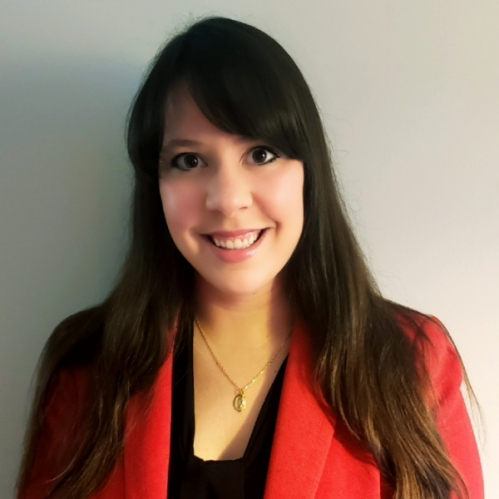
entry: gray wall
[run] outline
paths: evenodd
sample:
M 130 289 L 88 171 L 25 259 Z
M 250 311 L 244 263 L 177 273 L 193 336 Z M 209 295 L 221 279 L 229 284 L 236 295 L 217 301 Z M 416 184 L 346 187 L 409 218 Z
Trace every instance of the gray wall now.
M 335 152 L 336 163 L 355 226 L 384 292 L 393 299 L 441 318 L 450 330 L 461 353 L 485 415 L 486 439 L 481 447 L 488 497 L 496 497 L 499 484 L 496 468 L 499 461 L 499 393 L 496 382 L 499 377 L 499 139 L 499 3 L 495 0 L 435 0 L 307 2 L 211 0 L 207 10 L 205 1 L 132 0 L 85 1 L 3 0 L 0 7 L 0 305 L 0 499 L 11 497 L 30 393 L 31 376 L 43 345 L 54 326 L 66 315 L 100 301 L 110 289 L 122 260 L 127 233 L 130 172 L 125 153 L 123 137 L 125 114 L 146 64 L 169 33 L 191 17 L 209 13 L 232 16 L 253 23 L 275 36 L 293 54 L 315 91 Z

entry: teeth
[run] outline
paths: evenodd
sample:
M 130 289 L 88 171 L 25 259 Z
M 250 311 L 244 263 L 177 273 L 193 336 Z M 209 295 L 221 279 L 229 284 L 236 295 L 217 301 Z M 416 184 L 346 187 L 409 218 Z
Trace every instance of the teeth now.
M 242 238 L 220 239 L 211 236 L 211 239 L 217 247 L 220 247 L 226 249 L 245 249 L 249 247 L 255 243 L 259 236 L 261 232 L 251 234 L 246 237 Z

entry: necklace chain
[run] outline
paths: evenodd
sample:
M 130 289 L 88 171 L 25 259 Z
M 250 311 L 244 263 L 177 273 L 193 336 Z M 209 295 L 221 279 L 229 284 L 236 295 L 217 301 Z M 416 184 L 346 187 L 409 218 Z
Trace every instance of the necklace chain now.
M 287 335 L 275 354 L 271 359 L 252 379 L 249 383 L 242 387 L 239 387 L 235 381 L 230 376 L 220 362 L 213 351 L 197 318 L 194 319 L 194 320 L 209 351 L 213 359 L 220 370 L 224 375 L 236 389 L 236 396 L 233 401 L 234 408 L 239 412 L 243 411 L 247 405 L 245 394 L 245 392 L 268 368 L 272 364 L 279 354 L 290 336 L 291 332 Z

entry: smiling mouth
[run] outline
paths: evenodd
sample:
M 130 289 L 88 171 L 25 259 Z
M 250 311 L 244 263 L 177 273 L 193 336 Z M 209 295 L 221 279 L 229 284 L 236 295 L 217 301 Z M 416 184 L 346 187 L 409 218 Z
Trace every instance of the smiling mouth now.
M 267 229 L 263 229 L 257 232 L 252 232 L 247 234 L 243 236 L 235 237 L 217 237 L 209 235 L 207 237 L 213 244 L 219 248 L 229 250 L 233 250 L 246 249 L 254 245 L 261 237 L 266 230 Z

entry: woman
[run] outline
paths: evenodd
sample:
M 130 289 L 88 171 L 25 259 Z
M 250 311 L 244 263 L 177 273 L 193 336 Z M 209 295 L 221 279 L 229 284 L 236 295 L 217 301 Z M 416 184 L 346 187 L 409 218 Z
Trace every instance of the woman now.
M 322 124 L 310 90 L 292 59 L 274 40 L 250 25 L 222 18 L 203 19 L 172 39 L 158 55 L 133 104 L 129 120 L 128 149 L 135 172 L 132 242 L 119 283 L 103 304 L 68 318 L 54 331 L 45 348 L 19 483 L 19 498 L 264 498 L 482 498 L 483 488 L 477 448 L 461 394 L 462 365 L 449 337 L 438 321 L 384 300 L 376 288 L 348 224 L 333 175 Z

